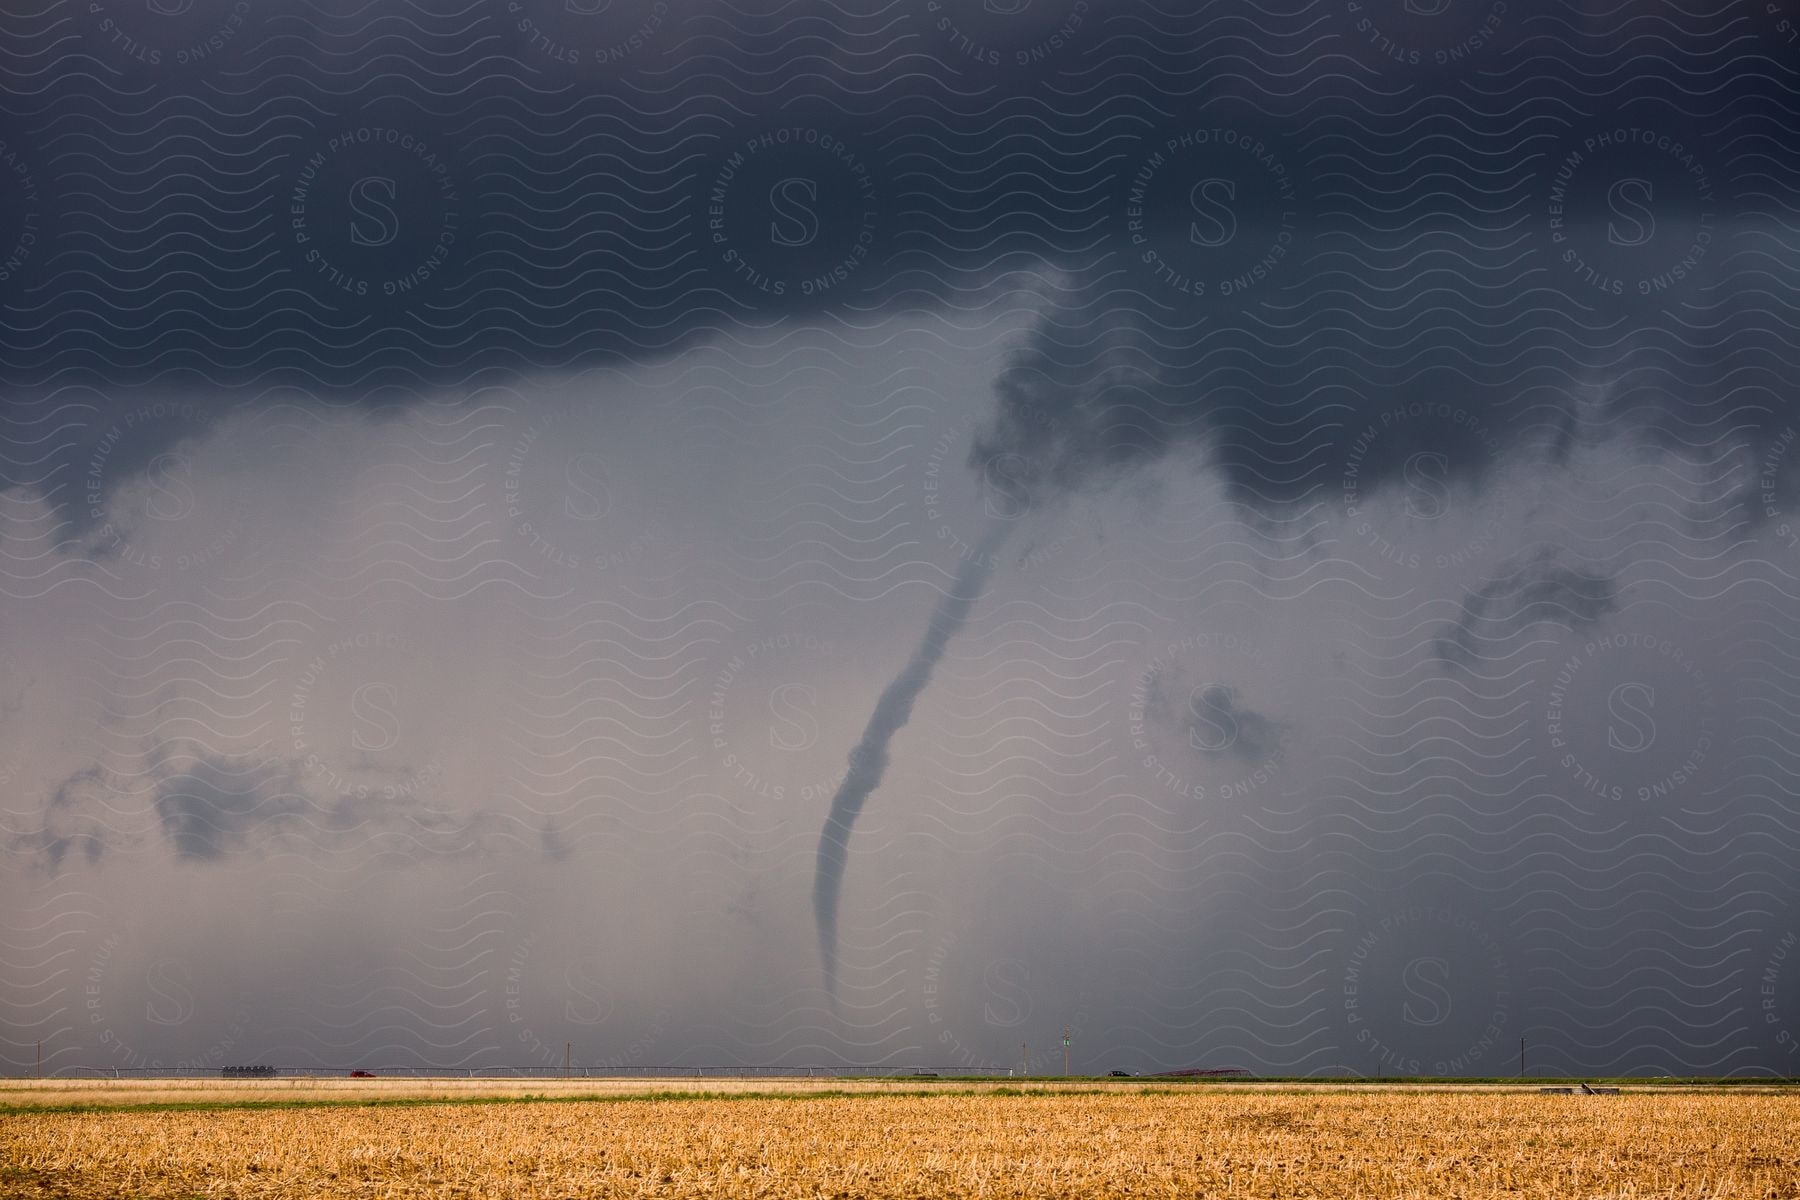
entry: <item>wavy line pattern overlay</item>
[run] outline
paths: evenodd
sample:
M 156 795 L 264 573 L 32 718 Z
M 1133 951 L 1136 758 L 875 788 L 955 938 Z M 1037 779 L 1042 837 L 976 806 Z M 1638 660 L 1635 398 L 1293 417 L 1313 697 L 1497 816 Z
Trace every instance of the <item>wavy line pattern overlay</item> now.
M 289 0 L 25 0 L 0 23 L 0 1003 L 0 1072 L 149 1072 L 234 1066 L 615 1072 L 683 1067 L 1059 1071 L 1065 1034 L 1076 1071 L 1236 1067 L 1289 1075 L 1760 1074 L 1800 1072 L 1800 633 L 1800 34 L 1788 5 L 1521 0 Z

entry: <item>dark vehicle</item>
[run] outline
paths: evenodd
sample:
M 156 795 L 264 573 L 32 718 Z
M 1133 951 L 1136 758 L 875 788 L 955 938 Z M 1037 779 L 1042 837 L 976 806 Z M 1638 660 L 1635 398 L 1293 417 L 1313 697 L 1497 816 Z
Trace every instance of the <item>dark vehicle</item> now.
M 352 1071 L 349 1076 L 351 1078 L 376 1078 L 375 1072 L 358 1069 Z
M 1119 1069 L 1115 1069 L 1109 1072 L 1109 1077 L 1119 1077 L 1123 1078 L 1130 1077 L 1134 1077 L 1135 1073 L 1125 1070 Z

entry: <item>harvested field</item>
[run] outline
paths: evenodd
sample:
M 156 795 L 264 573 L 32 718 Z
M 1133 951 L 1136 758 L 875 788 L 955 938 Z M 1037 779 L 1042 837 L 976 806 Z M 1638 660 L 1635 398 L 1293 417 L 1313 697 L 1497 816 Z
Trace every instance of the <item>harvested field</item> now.
M 1600 1097 L 1539 1095 L 1534 1088 L 1251 1086 L 1182 1087 L 1038 1085 L 1020 1088 L 949 1083 L 748 1081 L 759 1090 L 684 1098 L 664 1084 L 630 1081 L 609 1098 L 575 1099 L 532 1096 L 556 1090 L 542 1081 L 511 1081 L 513 1099 L 449 1102 L 386 1080 L 312 1104 L 279 1081 L 209 1085 L 219 1103 L 205 1108 L 207 1085 L 181 1084 L 157 1099 L 183 1107 L 7 1111 L 0 1118 L 0 1192 L 26 1197 L 159 1197 L 944 1196 L 1471 1197 L 1800 1197 L 1800 1093 L 1764 1088 L 1645 1090 Z M 35 1093 L 21 1082 L 0 1091 L 0 1102 L 86 1103 L 106 1087 L 61 1084 Z M 225 1099 L 248 1092 L 280 1107 L 240 1107 Z

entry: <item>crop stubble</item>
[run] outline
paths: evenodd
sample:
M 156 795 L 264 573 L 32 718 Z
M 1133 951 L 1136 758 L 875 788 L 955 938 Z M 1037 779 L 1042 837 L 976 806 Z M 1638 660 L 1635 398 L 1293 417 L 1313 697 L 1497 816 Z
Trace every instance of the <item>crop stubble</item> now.
M 815 1097 L 660 1099 L 163 1111 L 16 1112 L 0 1116 L 0 1194 L 28 1197 L 427 1197 L 801 1196 L 908 1197 L 1127 1195 L 1146 1197 L 1500 1196 L 1557 1198 L 1626 1196 L 1800 1198 L 1800 1095 L 1758 1091 L 1638 1093 L 1609 1097 L 1565 1097 L 1501 1091 L 1130 1090 L 1098 1092 L 879 1094 Z

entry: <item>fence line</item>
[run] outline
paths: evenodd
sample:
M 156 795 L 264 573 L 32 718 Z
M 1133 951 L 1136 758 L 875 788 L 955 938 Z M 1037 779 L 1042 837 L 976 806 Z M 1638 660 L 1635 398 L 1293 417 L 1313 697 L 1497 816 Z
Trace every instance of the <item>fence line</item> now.
M 508 1078 L 553 1080 L 571 1078 L 610 1079 L 659 1078 L 895 1078 L 940 1076 L 1023 1077 L 1017 1068 L 1001 1066 L 940 1066 L 868 1067 L 846 1066 L 734 1066 L 730 1065 L 613 1067 L 605 1066 L 560 1068 L 495 1066 L 449 1067 L 415 1065 L 277 1066 L 252 1072 L 249 1064 L 225 1066 L 125 1067 L 63 1066 L 47 1073 L 44 1078 L 212 1078 L 255 1079 L 260 1078 L 347 1077 L 357 1070 L 381 1078 Z

